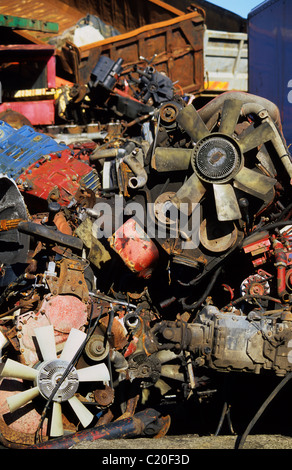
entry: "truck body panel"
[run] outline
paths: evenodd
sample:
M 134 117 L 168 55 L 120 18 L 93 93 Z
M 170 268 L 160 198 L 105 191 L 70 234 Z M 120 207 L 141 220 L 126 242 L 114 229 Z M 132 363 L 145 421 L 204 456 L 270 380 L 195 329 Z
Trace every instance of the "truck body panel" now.
M 30 121 L 32 125 L 49 125 L 54 123 L 55 106 L 54 103 L 54 90 L 56 86 L 56 60 L 54 47 L 44 44 L 15 44 L 11 45 L 0 45 L 0 64 L 2 93 L 0 107 L 0 113 L 8 110 L 12 110 L 24 115 Z
M 246 33 L 218 31 L 206 29 L 204 40 L 204 58 L 205 80 L 205 90 L 222 91 L 238 90 L 248 92 L 248 38 Z
M 287 0 L 270 0 L 263 3 L 249 13 L 248 19 L 249 39 L 249 93 L 260 95 L 272 101 L 279 107 L 283 125 L 283 130 L 288 146 L 292 141 L 292 63 L 291 59 L 292 37 L 291 21 L 292 9 L 292 2 Z
M 204 84 L 203 51 L 204 25 L 204 18 L 199 12 L 186 13 L 167 20 L 152 24 L 148 24 L 136 29 L 103 40 L 79 47 L 72 47 L 72 44 L 65 44 L 58 54 L 64 69 L 75 77 L 75 81 L 85 85 L 89 80 L 90 74 L 101 55 L 105 55 L 114 60 L 123 58 L 125 67 L 145 64 L 145 57 L 160 72 L 164 72 L 173 82 L 177 82 L 184 92 L 198 92 L 203 90 Z
M 91 74 L 102 55 L 116 61 L 123 58 L 123 68 L 127 70 L 134 66 L 145 67 L 145 58 L 159 72 L 165 73 L 174 84 L 179 93 L 192 94 L 207 101 L 219 93 L 232 90 L 247 91 L 247 37 L 246 33 L 218 31 L 206 29 L 206 12 L 194 4 L 187 14 L 159 0 L 127 0 L 97 1 L 93 3 L 89 0 L 53 0 L 54 12 L 52 17 L 52 7 L 46 3 L 31 0 L 20 6 L 16 0 L 9 2 L 1 2 L 0 15 L 11 14 L 24 18 L 34 18 L 40 22 L 55 20 L 58 25 L 59 36 L 54 36 L 51 31 L 37 30 L 24 30 L 17 28 L 14 32 L 20 40 L 29 40 L 33 44 L 3 45 L 3 51 L 24 54 L 25 49 L 35 50 L 47 48 L 52 56 L 48 62 L 51 72 L 47 74 L 47 82 L 41 86 L 29 86 L 18 80 L 12 91 L 12 100 L 7 94 L 5 81 L 1 82 L 5 94 L 1 111 L 13 109 L 27 117 L 33 125 L 49 125 L 54 123 L 54 98 L 53 91 L 59 81 L 59 77 L 82 86 L 88 84 Z M 67 37 L 68 30 L 82 29 L 82 20 L 89 18 L 97 19 L 105 25 L 105 39 L 78 46 Z M 12 63 L 14 58 L 10 55 Z

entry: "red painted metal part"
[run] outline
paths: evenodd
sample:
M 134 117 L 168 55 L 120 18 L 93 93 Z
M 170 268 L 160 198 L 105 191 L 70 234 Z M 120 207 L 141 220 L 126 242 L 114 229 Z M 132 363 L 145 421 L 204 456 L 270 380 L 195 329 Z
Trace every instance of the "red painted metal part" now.
M 4 420 L 11 433 L 24 433 L 33 436 L 37 429 L 40 418 L 40 414 L 32 403 L 26 405 L 25 409 L 20 409 L 13 412 L 12 419 L 7 402 L 7 398 L 21 392 L 27 390 L 27 385 L 24 385 L 21 379 L 3 378 L 0 382 L 0 419 Z M 43 431 L 45 436 L 47 432 L 47 420 L 45 420 Z
M 252 262 L 255 268 L 261 265 L 266 263 L 267 259 L 267 256 L 270 249 L 271 243 L 269 239 L 269 234 L 268 234 L 261 239 L 248 245 L 244 246 L 244 252 L 246 253 L 250 253 L 252 256 Z
M 51 198 L 58 201 L 62 206 L 68 204 L 79 188 L 82 177 L 90 173 L 92 170 L 88 163 L 88 157 L 82 155 L 82 160 L 79 151 L 75 152 L 69 148 L 60 152 L 45 156 L 27 168 L 24 173 L 19 176 L 17 182 L 18 186 L 21 191 L 44 200 Z
M 20 316 L 16 324 L 22 357 L 22 362 L 33 367 L 39 360 L 39 355 L 35 343 L 35 328 L 49 325 L 53 325 L 54 329 L 54 334 L 57 350 L 62 349 L 64 343 L 67 339 L 72 328 L 78 329 L 82 329 L 86 323 L 87 319 L 87 312 L 86 305 L 78 298 L 73 295 L 55 295 L 48 294 L 43 300 L 37 313 L 30 311 Z
M 3 112 L 9 109 L 22 114 L 30 121 L 32 125 L 47 125 L 54 124 L 55 120 L 55 100 L 41 100 L 39 101 L 24 101 L 6 102 L 0 105 L 0 112 Z
M 43 69 L 47 72 L 43 75 L 42 84 L 38 87 L 45 91 L 56 87 L 56 63 L 55 50 L 54 46 L 43 44 L 12 44 L 10 45 L 0 45 L 0 70 L 2 65 L 13 64 L 24 64 L 29 61 L 30 63 L 43 64 Z M 54 96 L 48 97 L 39 96 L 39 98 L 34 98 L 33 93 L 37 85 L 31 84 L 30 88 L 26 91 L 21 81 L 21 77 L 19 77 L 19 85 L 17 90 L 10 90 L 11 96 L 20 91 L 29 92 L 31 97 L 29 100 L 26 98 L 7 98 L 5 94 L 6 90 L 10 88 L 10 84 L 8 78 L 2 79 L 3 96 L 3 102 L 0 106 L 0 112 L 4 112 L 8 109 L 20 113 L 28 119 L 32 125 L 49 125 L 55 123 L 55 103 Z M 32 80 L 38 78 L 32 76 Z
M 40 309 L 45 311 L 45 315 L 49 318 L 50 322 L 58 332 L 69 334 L 72 328 L 81 329 L 85 324 L 87 320 L 87 314 L 88 314 L 86 305 L 78 298 L 73 295 L 59 295 L 53 296 L 54 295 L 46 297 Z
M 289 296 L 286 290 L 286 274 L 287 260 L 287 256 L 283 244 L 275 238 L 273 240 L 273 244 L 275 260 L 275 265 L 277 268 L 277 286 L 278 294 L 281 299 L 285 301 L 289 301 Z
M 158 249 L 154 243 L 147 235 L 138 223 L 132 218 L 131 218 L 120 227 L 111 238 L 110 241 L 112 247 L 121 257 L 130 270 L 138 274 L 139 277 L 147 278 L 151 277 L 153 269 L 154 269 L 158 261 L 159 255 Z
M 47 63 L 47 87 L 50 88 L 55 88 L 56 86 L 56 58 L 54 54 L 53 56 L 51 56 Z

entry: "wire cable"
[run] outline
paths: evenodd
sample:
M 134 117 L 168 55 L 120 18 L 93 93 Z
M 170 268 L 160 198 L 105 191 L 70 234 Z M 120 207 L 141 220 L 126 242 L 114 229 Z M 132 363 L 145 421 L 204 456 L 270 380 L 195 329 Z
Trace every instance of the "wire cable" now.
M 287 383 L 292 377 L 292 372 L 290 372 L 283 378 L 281 382 L 277 385 L 273 391 L 264 402 L 259 409 L 256 414 L 250 422 L 242 436 L 240 436 L 235 445 L 235 449 L 239 449 L 243 448 L 245 442 L 247 437 L 251 430 L 263 413 L 267 407 L 279 392 Z

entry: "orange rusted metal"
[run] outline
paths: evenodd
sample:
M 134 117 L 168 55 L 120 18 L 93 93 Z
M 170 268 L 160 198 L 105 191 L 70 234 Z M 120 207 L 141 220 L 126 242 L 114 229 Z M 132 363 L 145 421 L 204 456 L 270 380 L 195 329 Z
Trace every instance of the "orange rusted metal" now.
M 169 20 L 153 24 L 149 24 L 129 32 L 78 48 L 70 43 L 63 46 L 61 51 L 56 51 L 64 68 L 75 77 L 75 81 L 82 84 L 88 83 L 90 75 L 100 56 L 105 55 L 115 61 L 121 57 L 124 61 L 123 66 L 125 70 L 135 65 L 145 65 L 145 57 L 159 72 L 163 72 L 174 82 L 178 82 L 182 92 L 188 93 L 201 92 L 204 88 L 203 37 L 204 33 L 204 18 L 202 14 L 196 11 L 185 15 L 178 16 Z
M 47 22 L 50 21 L 58 23 L 59 31 L 59 36 L 70 28 L 74 27 L 79 20 L 89 14 L 98 16 L 103 22 L 114 27 L 122 34 L 145 25 L 167 20 L 183 14 L 184 12 L 160 0 L 98 0 L 94 1 L 88 0 L 52 0 L 48 2 L 44 0 L 26 0 L 22 2 L 18 0 L 2 0 L 0 6 L 0 14 L 5 15 L 11 15 L 29 19 L 35 19 Z M 41 31 L 17 30 L 18 35 L 30 40 L 36 44 L 40 44 L 47 41 L 53 34 Z
M 60 270 L 60 276 L 59 278 L 52 276 L 48 281 L 48 283 L 52 293 L 55 295 L 59 295 L 72 294 L 78 297 L 83 302 L 87 302 L 89 297 L 88 288 L 86 282 L 84 278 L 84 266 L 81 262 L 73 260 L 68 260 L 64 259 L 59 262 Z M 84 303 L 83 308 L 86 312 L 86 306 Z
M 159 72 L 163 72 L 180 87 L 181 92 L 188 93 L 197 93 L 204 90 L 203 40 L 204 33 L 205 15 L 204 10 L 197 8 L 188 14 L 159 0 L 117 0 L 92 2 L 88 0 L 53 0 L 49 3 L 43 1 L 29 0 L 22 4 L 15 0 L 4 0 L 0 6 L 0 13 L 41 20 L 57 22 L 59 27 L 59 37 L 70 28 L 74 28 L 78 21 L 90 14 L 96 16 L 107 25 L 114 27 L 120 34 L 79 48 L 69 40 L 61 40 L 56 47 L 56 57 L 67 78 L 73 82 L 83 85 L 87 84 L 90 78 L 90 74 L 97 63 L 101 55 L 105 55 L 115 60 L 121 57 L 124 61 L 124 68 L 146 63 L 140 57 L 145 57 L 149 61 L 153 59 L 152 64 Z M 37 44 L 45 44 L 52 35 L 41 31 L 18 30 L 14 33 Z

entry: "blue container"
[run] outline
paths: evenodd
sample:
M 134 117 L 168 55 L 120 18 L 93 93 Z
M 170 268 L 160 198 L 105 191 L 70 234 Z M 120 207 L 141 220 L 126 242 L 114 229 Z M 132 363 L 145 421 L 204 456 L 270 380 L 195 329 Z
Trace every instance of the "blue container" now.
M 3 121 L 0 121 L 0 173 L 6 174 L 11 178 L 16 179 L 27 167 L 36 162 L 43 156 L 64 150 L 68 148 L 66 145 L 57 143 L 54 139 L 44 134 L 36 132 L 32 127 L 24 125 L 19 129 L 15 129 L 7 123 Z
M 248 16 L 249 52 L 249 92 L 266 98 L 273 102 L 279 107 L 281 114 L 284 135 L 288 145 L 292 144 L 292 27 L 291 23 L 292 13 L 292 0 L 269 0 L 264 2 L 250 12 Z

